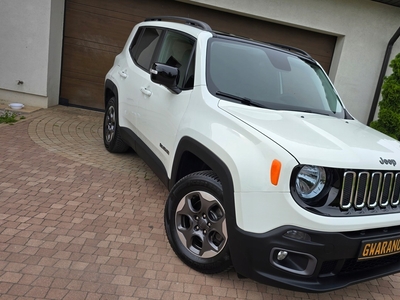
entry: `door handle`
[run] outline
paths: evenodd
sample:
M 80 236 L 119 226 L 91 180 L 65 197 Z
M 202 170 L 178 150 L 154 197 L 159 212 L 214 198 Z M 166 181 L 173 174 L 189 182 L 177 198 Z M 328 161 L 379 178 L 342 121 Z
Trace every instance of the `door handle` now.
M 141 87 L 140 89 L 143 94 L 149 97 L 150 96 L 152 95 L 152 92 L 146 88 L 145 87 Z
M 127 75 L 125 69 L 124 71 L 120 71 L 118 72 L 121 77 L 123 78 L 127 78 Z

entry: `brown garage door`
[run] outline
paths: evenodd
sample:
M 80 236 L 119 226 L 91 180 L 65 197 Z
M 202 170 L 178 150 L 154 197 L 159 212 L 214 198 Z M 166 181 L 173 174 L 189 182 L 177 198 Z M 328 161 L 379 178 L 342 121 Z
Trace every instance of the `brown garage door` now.
M 115 56 L 121 51 L 130 32 L 135 24 L 150 16 L 161 15 L 175 15 L 194 18 L 207 22 L 213 29 L 232 33 L 260 40 L 290 45 L 307 50 L 328 72 L 331 63 L 336 37 L 236 15 L 170 0 L 66 0 L 66 8 L 62 74 L 60 98 L 60 103 L 99 109 L 103 109 L 103 85 L 105 75 L 112 65 Z

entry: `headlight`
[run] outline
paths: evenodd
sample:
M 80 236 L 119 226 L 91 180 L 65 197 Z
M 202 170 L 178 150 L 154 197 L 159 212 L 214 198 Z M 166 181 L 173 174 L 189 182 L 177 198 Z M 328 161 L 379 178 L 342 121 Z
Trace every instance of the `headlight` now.
M 341 182 L 341 175 L 344 171 L 340 169 L 310 165 L 297 165 L 292 172 L 290 180 L 290 193 L 294 200 L 302 207 L 311 212 L 324 215 L 331 215 L 333 208 L 339 208 L 340 191 L 342 183 Z
M 298 173 L 295 180 L 295 185 L 296 191 L 299 196 L 305 200 L 314 198 L 318 196 L 323 190 L 326 184 L 326 173 L 324 168 L 316 166 L 307 166 L 302 167 Z

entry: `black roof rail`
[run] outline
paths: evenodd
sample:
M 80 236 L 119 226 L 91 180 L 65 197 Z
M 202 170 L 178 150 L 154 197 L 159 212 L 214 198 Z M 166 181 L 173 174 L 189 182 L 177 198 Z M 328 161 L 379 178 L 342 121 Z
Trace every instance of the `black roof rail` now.
M 269 44 L 276 47 L 286 50 L 290 52 L 296 52 L 301 54 L 309 58 L 312 58 L 310 54 L 303 50 L 295 47 L 284 45 L 276 43 L 267 42 L 267 44 Z
M 189 18 L 176 16 L 158 16 L 154 17 L 146 18 L 145 21 L 171 21 L 175 20 L 178 21 L 182 21 L 186 24 L 191 26 L 198 27 L 204 30 L 211 31 L 212 31 L 211 27 L 206 23 L 201 21 Z

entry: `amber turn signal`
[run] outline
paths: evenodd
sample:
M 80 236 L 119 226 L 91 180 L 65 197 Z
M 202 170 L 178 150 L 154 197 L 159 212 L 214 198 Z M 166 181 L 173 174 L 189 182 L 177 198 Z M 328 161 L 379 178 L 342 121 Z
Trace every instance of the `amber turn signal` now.
M 280 175 L 281 167 L 281 163 L 280 161 L 275 159 L 275 160 L 272 161 L 270 172 L 270 179 L 272 184 L 276 186 L 278 183 Z

